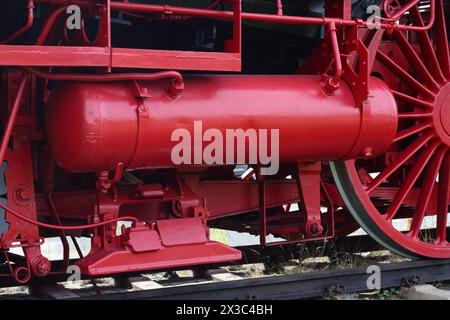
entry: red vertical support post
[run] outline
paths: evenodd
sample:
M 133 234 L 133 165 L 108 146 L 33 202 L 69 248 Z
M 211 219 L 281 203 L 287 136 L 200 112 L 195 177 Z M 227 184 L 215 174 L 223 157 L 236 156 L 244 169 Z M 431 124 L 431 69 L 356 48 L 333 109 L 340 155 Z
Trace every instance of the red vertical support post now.
M 33 126 L 36 120 L 23 120 L 19 111 L 23 112 L 25 117 L 27 113 L 32 113 L 30 94 L 33 90 L 27 73 L 23 72 L 19 78 L 13 78 L 13 74 L 4 73 L 8 78 L 6 87 L 7 91 L 18 85 L 18 90 L 14 100 L 7 99 L 3 107 L 6 113 L 9 109 L 9 116 L 4 130 L 0 152 L 0 161 L 1 165 L 6 160 L 8 164 L 5 176 L 7 195 L 8 207 L 30 219 L 37 220 L 37 216 L 34 185 L 33 168 L 33 157 L 31 147 L 33 135 Z M 38 276 L 45 276 L 50 272 L 51 266 L 50 261 L 41 254 L 40 247 L 44 240 L 39 236 L 39 230 L 37 226 L 22 221 L 8 212 L 5 212 L 5 220 L 9 225 L 9 229 L 1 235 L 1 248 L 6 249 L 19 245 L 23 250 L 32 272 Z
M 106 20 L 106 25 L 107 25 L 106 29 L 107 37 L 106 48 L 110 55 L 110 64 L 108 70 L 110 73 L 112 70 L 112 41 L 111 36 L 112 38 L 111 31 L 111 0 L 105 0 L 106 10 L 105 16 Z
M 223 2 L 228 2 L 233 4 L 233 38 L 225 41 L 225 52 L 232 53 L 236 53 L 241 55 L 242 41 L 242 0 L 227 0 Z
M 284 15 L 283 10 L 283 5 L 282 0 L 277 0 L 276 5 L 277 3 L 277 15 L 282 16 Z
M 91 46 L 98 47 L 103 47 L 108 53 L 110 57 L 109 61 L 108 72 L 111 72 L 112 66 L 112 59 L 111 36 L 111 0 L 101 0 L 101 5 L 99 8 L 100 23 L 97 37 Z
M 310 237 L 317 237 L 323 234 L 323 227 L 321 221 L 321 213 L 320 209 L 321 203 L 321 194 L 320 190 L 321 186 L 321 162 L 317 162 L 312 164 L 298 164 L 298 177 L 297 179 L 299 190 L 306 215 L 306 221 L 304 227 L 305 233 Z
M 260 244 L 264 246 L 268 243 L 266 238 L 267 232 L 267 227 L 266 210 L 267 212 L 266 203 L 266 185 L 265 178 L 261 173 L 261 168 L 258 166 L 256 174 L 258 185 L 259 212 L 260 232 Z

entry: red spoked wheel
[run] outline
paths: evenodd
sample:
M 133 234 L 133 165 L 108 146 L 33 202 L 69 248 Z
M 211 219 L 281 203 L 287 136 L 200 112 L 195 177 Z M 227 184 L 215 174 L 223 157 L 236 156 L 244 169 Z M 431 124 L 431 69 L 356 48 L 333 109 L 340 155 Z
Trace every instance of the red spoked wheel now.
M 368 234 L 387 248 L 401 255 L 411 258 L 423 257 L 442 258 L 450 258 L 450 236 L 447 230 L 449 206 L 450 171 L 450 61 L 444 4 L 442 0 L 436 0 L 436 15 L 433 27 L 428 31 L 413 31 L 408 33 L 397 30 L 390 35 L 391 45 L 403 54 L 395 58 L 380 48 L 377 54 L 378 64 L 384 68 L 386 77 L 393 81 L 385 80 L 391 87 L 398 104 L 398 132 L 389 151 L 376 159 L 366 160 L 334 162 L 330 165 L 337 185 L 351 213 Z M 403 17 L 415 26 L 425 26 L 423 8 L 416 5 Z M 393 221 L 409 217 L 409 230 L 400 230 Z M 424 220 L 431 222 L 431 227 L 424 231 Z

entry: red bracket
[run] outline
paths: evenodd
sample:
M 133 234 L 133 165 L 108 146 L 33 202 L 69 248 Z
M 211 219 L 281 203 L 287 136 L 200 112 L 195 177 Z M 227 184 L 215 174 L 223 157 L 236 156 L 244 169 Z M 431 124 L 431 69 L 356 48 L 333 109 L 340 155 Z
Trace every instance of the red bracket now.
M 290 204 L 287 204 L 282 212 L 273 216 L 268 217 L 267 213 L 266 198 L 266 183 L 265 178 L 258 170 L 257 177 L 259 196 L 259 215 L 260 243 L 264 246 L 271 246 L 303 242 L 307 241 L 328 239 L 334 236 L 334 210 L 329 201 L 329 197 L 321 182 L 321 162 L 307 164 L 301 163 L 297 164 L 297 172 L 292 176 L 296 177 L 300 202 L 299 206 L 304 205 L 300 213 L 293 213 L 289 212 Z M 288 234 L 288 240 L 282 241 L 267 242 L 267 235 L 272 230 L 277 230 L 277 233 L 284 234 Z M 328 208 L 328 212 L 324 221 L 322 221 L 321 204 L 323 200 Z M 327 231 L 323 226 L 327 225 Z M 274 222 L 279 225 L 273 225 Z
M 321 236 L 324 230 L 321 221 L 320 203 L 321 199 L 320 189 L 321 185 L 321 162 L 317 162 L 310 165 L 306 165 L 298 164 L 298 177 L 297 181 L 303 204 L 306 214 L 306 219 L 304 223 L 304 229 L 307 235 L 312 238 Z

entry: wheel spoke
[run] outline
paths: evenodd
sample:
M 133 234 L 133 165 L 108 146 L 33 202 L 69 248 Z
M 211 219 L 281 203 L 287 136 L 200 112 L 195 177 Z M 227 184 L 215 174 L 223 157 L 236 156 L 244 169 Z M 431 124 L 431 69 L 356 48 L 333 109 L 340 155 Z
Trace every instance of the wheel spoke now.
M 418 42 L 419 42 L 422 54 L 422 57 L 426 57 L 425 62 L 427 62 L 430 69 L 433 74 L 438 80 L 438 81 L 442 83 L 446 81 L 445 77 L 442 71 L 437 57 L 434 50 L 429 36 L 427 31 L 417 32 Z M 414 24 L 422 27 L 425 26 L 421 15 L 416 5 L 410 11 L 412 19 Z
M 447 79 L 450 79 L 450 56 L 449 47 L 446 26 L 445 16 L 443 2 L 442 0 L 436 0 L 436 23 L 435 21 L 436 29 L 436 38 L 437 56 L 443 72 Z
M 407 161 L 416 153 L 434 136 L 431 132 L 420 137 L 399 154 L 399 156 L 393 161 L 375 178 L 368 184 L 366 188 L 366 192 L 370 193 L 373 191 Z
M 398 98 L 406 102 L 414 104 L 415 108 L 416 107 L 422 108 L 420 109 L 427 108 L 431 109 L 433 108 L 433 104 L 425 101 L 397 91 L 393 90 L 392 89 L 392 93 Z
M 395 30 L 393 34 L 393 38 L 395 39 L 405 56 L 408 61 L 413 67 L 417 73 L 420 79 L 430 87 L 434 87 L 437 90 L 440 86 L 434 79 L 424 64 L 419 56 L 416 51 L 408 41 L 408 40 L 400 30 Z
M 392 220 L 395 216 L 401 206 L 407 195 L 413 187 L 419 177 L 436 150 L 440 144 L 438 140 L 433 140 L 432 142 L 419 157 L 416 162 L 410 170 L 407 176 L 403 182 L 399 190 L 396 194 L 385 216 L 387 220 Z
M 431 97 L 435 97 L 434 93 L 427 88 L 415 79 L 406 71 L 381 51 L 377 51 L 377 57 L 380 61 L 383 64 L 401 79 L 413 88 Z
M 422 112 L 410 112 L 406 113 L 402 113 L 398 114 L 398 117 L 401 119 L 413 119 L 428 118 L 433 116 L 434 115 L 430 112 L 428 113 Z
M 417 203 L 416 210 L 413 216 L 410 230 L 408 234 L 411 238 L 417 239 L 422 225 L 423 220 L 427 211 L 433 190 L 436 184 L 436 178 L 437 176 L 447 149 L 446 147 L 441 147 L 438 151 L 429 164 L 429 167 L 424 177 L 423 182 Z
M 441 244 L 446 242 L 447 221 L 448 217 L 449 194 L 450 190 L 450 156 L 448 152 L 447 152 L 442 165 L 439 172 L 438 196 L 437 219 L 437 225 L 436 242 Z
M 423 122 L 425 123 L 420 123 L 407 129 L 398 132 L 394 139 L 394 142 L 397 142 L 411 136 L 421 132 L 431 127 L 432 127 L 432 122 Z
M 408 2 L 406 12 L 399 13 L 407 20 L 398 23 L 408 23 L 411 28 L 402 25 L 385 31 L 378 48 L 374 52 L 377 62 L 371 70 L 386 80 L 397 103 L 398 128 L 391 147 L 383 154 L 372 160 L 348 160 L 344 162 L 331 162 L 331 171 L 348 210 L 363 229 L 376 241 L 391 251 L 411 259 L 422 257 L 450 259 L 450 233 L 447 226 L 450 221 L 450 132 L 448 126 L 448 98 L 450 86 L 450 44 L 446 27 L 450 13 L 447 0 L 433 0 L 427 7 L 420 1 L 398 1 L 402 5 Z M 400 218 L 411 217 L 411 224 L 406 233 L 399 229 L 395 220 Z M 436 221 L 431 230 L 422 230 L 430 218 Z

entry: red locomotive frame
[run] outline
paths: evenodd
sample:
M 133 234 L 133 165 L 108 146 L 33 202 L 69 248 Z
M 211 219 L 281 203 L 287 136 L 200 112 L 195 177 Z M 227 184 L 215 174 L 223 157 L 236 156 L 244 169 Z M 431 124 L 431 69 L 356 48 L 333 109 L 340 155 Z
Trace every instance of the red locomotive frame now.
M 352 19 L 350 1 L 325 1 L 325 15 L 319 18 L 284 15 L 282 1 L 276 1 L 277 14 L 243 13 L 240 0 L 221 1 L 232 7 L 231 11 L 148 4 L 109 0 L 28 0 L 28 23 L 0 44 L 0 62 L 3 79 L 1 101 L 3 135 L 0 147 L 0 161 L 5 182 L 1 186 L 6 227 L 0 238 L 8 273 L 24 284 L 33 275 L 42 277 L 52 272 L 65 272 L 70 262 L 68 236 L 90 235 L 92 242 L 91 254 L 75 262 L 84 274 L 97 275 L 227 262 L 241 259 L 240 251 L 210 240 L 208 224 L 259 234 L 262 245 L 279 245 L 267 241 L 267 234 L 279 235 L 287 243 L 328 239 L 347 234 L 358 227 L 350 217 L 350 212 L 367 232 L 388 248 L 406 256 L 450 257 L 447 229 L 449 184 L 450 106 L 450 64 L 444 0 L 431 0 L 425 14 L 419 11 L 420 1 L 383 1 L 384 16 L 374 31 L 368 21 Z M 280 127 L 280 174 L 270 178 L 260 174 L 261 166 L 256 165 L 247 177 L 235 178 L 231 166 L 171 166 L 166 156 L 172 141 L 159 143 L 177 120 L 184 127 L 196 117 L 211 128 L 238 125 L 262 129 L 269 124 Z M 323 43 L 298 70 L 298 75 L 272 76 L 270 82 L 263 76 L 184 76 L 178 71 L 241 72 L 242 21 L 295 25 L 321 25 L 327 31 Z M 111 12 L 124 12 L 164 19 L 196 18 L 232 21 L 232 37 L 224 43 L 224 52 L 207 52 L 118 48 L 112 46 Z M 68 5 L 79 5 L 85 17 L 96 17 L 100 20 L 96 39 L 89 40 L 83 28 L 70 36 L 63 25 Z M 63 270 L 53 270 L 51 262 L 39 251 L 46 235 L 60 235 L 64 248 Z M 16 45 L 10 44 L 33 27 L 35 3 L 44 3 L 50 6 L 35 45 Z M 419 238 L 423 218 L 437 215 L 436 237 L 431 243 Z M 396 231 L 391 222 L 394 217 L 412 217 L 412 229 L 406 234 Z M 92 172 L 96 178 L 85 189 L 70 172 Z M 137 170 L 151 182 L 135 181 L 122 184 L 128 170 Z M 115 136 L 119 123 L 138 132 L 135 136 Z M 248 111 L 236 119 L 236 96 L 248 104 Z M 85 130 L 102 130 L 101 139 L 84 140 L 89 134 Z M 102 114 L 102 127 L 97 127 L 86 114 Z M 13 247 L 23 247 L 26 259 L 7 252 Z M 118 221 L 131 221 L 131 226 L 116 230 Z M 135 130 L 129 107 L 134 109 L 139 126 Z M 137 145 L 132 155 L 122 150 L 132 143 Z M 293 118 L 292 122 L 276 114 L 281 110 Z M 290 212 L 293 203 L 300 203 L 299 210 Z M 294 120 L 305 121 L 297 130 Z M 137 74 L 131 69 L 148 69 Z M 62 186 L 55 186 L 55 175 Z M 210 114 L 220 115 L 211 120 Z

